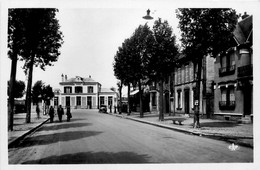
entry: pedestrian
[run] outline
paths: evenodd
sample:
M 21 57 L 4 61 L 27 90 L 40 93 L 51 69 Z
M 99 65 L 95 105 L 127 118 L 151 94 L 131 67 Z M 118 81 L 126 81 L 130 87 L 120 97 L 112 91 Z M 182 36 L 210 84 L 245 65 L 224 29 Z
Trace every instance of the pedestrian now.
M 36 108 L 37 117 L 39 120 L 40 116 L 40 109 L 38 104 L 37 103 Z
M 49 113 L 50 119 L 50 123 L 53 123 L 54 115 L 54 110 L 53 106 L 50 106 Z
M 64 111 L 61 105 L 60 104 L 57 110 L 59 121 L 62 122 L 62 116 L 64 113 Z
M 67 116 L 67 122 L 69 122 L 72 117 L 70 106 L 67 106 L 67 114 L 66 112 Z

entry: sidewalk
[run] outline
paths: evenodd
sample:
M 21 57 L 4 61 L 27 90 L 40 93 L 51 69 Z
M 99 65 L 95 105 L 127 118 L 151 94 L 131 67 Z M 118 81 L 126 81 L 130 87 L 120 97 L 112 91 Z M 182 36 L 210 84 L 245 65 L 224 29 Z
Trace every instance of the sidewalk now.
M 19 114 L 14 114 L 14 122 L 13 131 L 8 131 L 8 147 L 10 147 L 14 145 L 21 140 L 27 135 L 28 135 L 47 121 L 49 120 L 49 116 L 47 115 L 40 114 L 40 118 L 38 119 L 36 113 L 31 113 L 31 123 L 25 123 L 26 113 L 17 113 Z
M 190 134 L 212 138 L 225 141 L 236 144 L 253 148 L 253 124 L 240 124 L 234 121 L 219 120 L 200 118 L 201 128 L 197 129 L 193 129 L 193 118 L 188 118 L 182 122 L 182 125 L 177 124 L 173 124 L 172 120 L 159 121 L 159 115 L 156 113 L 144 113 L 144 117 L 140 119 L 140 113 L 132 112 L 128 117 L 126 113 L 118 114 L 111 114 L 119 117 L 129 119 L 136 121 L 153 125 L 173 130 L 175 130 Z M 168 115 L 169 114 L 165 114 L 164 118 L 167 119 Z

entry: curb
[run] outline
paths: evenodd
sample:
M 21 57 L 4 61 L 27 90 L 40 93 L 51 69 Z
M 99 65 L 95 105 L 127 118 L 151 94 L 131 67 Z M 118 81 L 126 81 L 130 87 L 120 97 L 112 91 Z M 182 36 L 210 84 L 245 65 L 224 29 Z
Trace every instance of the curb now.
M 236 142 L 233 140 L 244 139 L 253 139 L 253 137 L 242 137 L 230 136 L 217 134 L 213 134 L 200 132 L 196 132 L 188 130 L 181 128 L 169 126 L 152 122 L 144 120 L 136 119 L 137 118 L 128 117 L 123 115 L 113 114 L 109 114 L 118 117 L 127 119 L 142 123 L 143 123 L 155 126 L 172 130 L 177 131 L 188 134 L 193 135 L 201 136 L 213 139 L 220 140 L 231 143 L 239 144 L 239 145 L 251 148 L 253 148 L 253 146 L 247 143 L 241 142 Z
M 36 130 L 40 127 L 45 123 L 50 120 L 49 119 L 48 117 L 47 119 L 35 127 L 27 131 L 22 135 L 16 138 L 9 142 L 8 143 L 8 148 L 11 148 L 15 146 L 16 145 L 27 136 Z

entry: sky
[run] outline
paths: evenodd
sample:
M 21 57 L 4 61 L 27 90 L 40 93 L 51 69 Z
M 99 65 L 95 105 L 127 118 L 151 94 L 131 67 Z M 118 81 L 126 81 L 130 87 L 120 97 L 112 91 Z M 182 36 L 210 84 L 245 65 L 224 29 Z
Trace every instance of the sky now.
M 60 8 L 57 17 L 61 27 L 60 29 L 64 36 L 64 43 L 60 49 L 61 53 L 57 62 L 53 63 L 52 67 L 46 67 L 46 72 L 34 66 L 33 81 L 41 80 L 55 88 L 59 87 L 59 83 L 61 80 L 61 74 L 67 75 L 69 79 L 76 76 L 87 77 L 91 76 L 95 80 L 101 83 L 104 88 L 116 87 L 117 80 L 114 75 L 113 66 L 114 57 L 119 47 L 126 38 L 129 38 L 137 27 L 146 23 L 147 21 L 151 28 L 155 20 L 146 21 L 142 17 L 146 15 L 146 9 L 131 9 L 115 8 L 111 9 L 75 8 L 72 9 L 68 8 Z M 175 17 L 175 10 L 174 8 L 168 11 L 152 11 L 151 15 L 155 17 L 159 15 L 163 19 L 167 21 L 176 28 L 178 23 L 177 19 Z M 25 79 L 24 74 L 21 68 L 22 63 L 21 61 L 18 67 L 17 79 Z
M 190 4 L 183 4 L 179 0 L 180 4 L 172 1 L 162 1 L 166 3 L 158 3 L 157 1 L 151 0 L 148 4 L 146 0 L 142 0 L 138 2 L 134 0 L 128 0 L 129 3 L 121 4 L 118 0 L 114 0 L 115 3 L 93 3 L 87 4 L 83 3 L 62 5 L 59 3 L 53 6 L 49 6 L 58 8 L 57 18 L 61 27 L 60 29 L 64 36 L 64 43 L 60 49 L 61 54 L 60 55 L 57 62 L 53 62 L 53 66 L 47 66 L 45 71 L 41 70 L 40 68 L 34 67 L 33 78 L 33 85 L 37 80 L 42 80 L 46 85 L 50 84 L 54 88 L 59 88 L 59 84 L 62 74 L 67 75 L 69 79 L 76 76 L 87 77 L 91 76 L 93 79 L 101 84 L 103 88 L 117 87 L 116 83 L 118 81 L 114 75 L 113 68 L 113 62 L 115 54 L 125 39 L 130 37 L 139 25 L 143 25 L 147 22 L 150 27 L 152 27 L 155 19 L 161 18 L 168 21 L 169 25 L 173 28 L 173 32 L 177 37 L 177 41 L 180 37 L 180 32 L 178 28 L 178 20 L 175 11 L 179 6 L 183 5 L 190 6 Z M 238 6 L 235 2 L 234 5 L 226 4 L 228 5 L 218 4 L 221 7 L 235 7 L 240 14 L 247 10 L 250 15 L 252 5 L 245 6 L 241 2 Z M 18 62 L 17 73 L 17 79 L 27 82 L 27 80 L 22 68 L 23 62 Z M 151 15 L 155 18 L 149 21 L 142 18 L 149 7 L 151 11 Z M 200 5 L 196 4 L 195 7 L 209 7 L 213 5 L 201 3 Z M 9 62 L 6 66 L 8 71 L 10 70 L 11 62 L 9 59 Z

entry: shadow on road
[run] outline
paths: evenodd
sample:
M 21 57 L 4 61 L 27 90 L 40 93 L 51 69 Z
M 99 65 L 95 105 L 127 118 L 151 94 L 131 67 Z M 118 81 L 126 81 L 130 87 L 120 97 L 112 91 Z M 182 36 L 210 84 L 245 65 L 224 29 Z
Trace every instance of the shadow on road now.
M 63 129 L 76 128 L 88 126 L 90 126 L 93 124 L 91 123 L 64 123 L 66 122 L 62 123 L 63 122 L 59 123 L 49 123 L 42 127 L 38 130 L 36 131 L 45 131 L 56 130 Z
M 149 162 L 149 156 L 147 155 L 141 155 L 131 152 L 120 152 L 116 153 L 108 152 L 79 152 L 81 153 L 68 154 L 57 156 L 52 156 L 41 159 L 28 161 L 21 163 L 24 164 L 97 164 L 122 163 L 151 163 L 153 162 Z
M 15 146 L 13 146 L 10 148 L 19 147 L 21 148 L 34 146 L 41 145 L 46 145 L 63 141 L 68 141 L 75 140 L 92 136 L 95 136 L 100 134 L 103 132 L 95 131 L 67 131 L 69 132 L 53 133 L 45 135 L 41 135 L 33 136 L 29 138 L 24 139 L 24 140 Z

